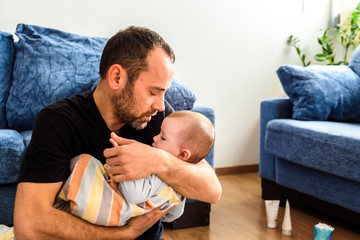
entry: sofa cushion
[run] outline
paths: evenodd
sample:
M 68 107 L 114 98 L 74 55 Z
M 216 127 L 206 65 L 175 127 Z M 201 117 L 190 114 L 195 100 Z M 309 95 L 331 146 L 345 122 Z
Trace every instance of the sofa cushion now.
M 13 38 L 11 34 L 0 31 L 0 54 L 1 52 L 0 59 L 0 128 L 7 128 L 7 125 L 5 111 L 5 106 L 6 100 L 8 96 L 12 78 L 11 73 L 12 73 L 13 63 L 15 52 L 15 48 Z
M 0 162 L 0 184 L 12 183 L 16 182 L 19 176 L 20 171 L 20 167 L 22 158 L 25 151 L 25 145 L 22 136 L 17 131 L 8 129 L 0 129 L 0 157 L 1 155 Z
M 48 28 L 22 24 L 17 25 L 16 34 L 19 38 L 13 72 L 13 81 L 6 107 L 8 124 L 10 128 L 19 130 L 32 129 L 35 118 L 38 112 L 45 106 L 53 102 L 63 98 L 90 90 L 93 84 L 99 77 L 98 69 L 102 51 L 108 39 L 103 38 L 87 37 Z
M 297 164 L 353 180 L 360 181 L 360 147 L 360 137 L 359 133 L 360 129 L 360 124 L 356 123 L 346 123 L 326 121 L 300 121 L 289 119 L 278 119 L 269 121 L 267 128 L 265 139 L 265 150 L 276 156 Z
M 348 66 L 317 66 L 315 65 L 306 67 L 289 65 L 282 65 L 277 71 L 278 76 L 285 91 L 293 103 L 293 118 L 299 120 L 332 120 L 339 121 L 360 122 L 360 78 Z
M 299 192 L 305 193 L 311 196 L 337 205 L 356 212 L 360 213 L 360 197 L 359 199 L 360 186 L 359 182 L 329 174 L 296 164 L 282 159 L 276 158 L 276 182 L 279 184 Z

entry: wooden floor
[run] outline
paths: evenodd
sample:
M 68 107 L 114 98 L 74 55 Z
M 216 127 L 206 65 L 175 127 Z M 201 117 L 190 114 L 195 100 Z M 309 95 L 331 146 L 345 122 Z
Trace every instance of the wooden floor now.
M 292 234 L 290 237 L 282 235 L 281 229 L 284 213 L 284 208 L 280 207 L 278 218 L 278 227 L 274 229 L 270 229 L 266 227 L 266 216 L 264 203 L 261 197 L 260 179 L 257 173 L 248 173 L 244 174 L 219 176 L 223 189 L 223 194 L 221 200 L 216 204 L 212 205 L 210 222 L 210 226 L 175 230 L 166 229 L 163 238 L 166 240 L 189 240 L 193 239 L 200 240 L 284 240 L 292 239 L 305 240 L 314 239 L 314 225 L 320 222 L 328 224 L 335 228 L 332 240 L 360 240 L 360 230 L 353 227 L 348 227 L 346 223 L 337 220 L 320 213 L 312 213 L 307 209 L 291 206 Z

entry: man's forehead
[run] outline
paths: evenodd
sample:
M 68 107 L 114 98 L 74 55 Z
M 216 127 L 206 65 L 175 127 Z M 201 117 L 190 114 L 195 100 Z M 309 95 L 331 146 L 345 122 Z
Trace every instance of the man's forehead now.
M 148 64 L 148 67 L 146 71 L 147 71 L 157 77 L 159 77 L 162 79 L 166 79 L 170 80 L 170 84 L 172 78 L 174 74 L 174 64 L 171 60 L 169 56 L 166 54 L 164 50 L 160 48 L 156 48 L 150 52 L 146 60 Z
M 153 75 L 150 73 L 148 73 L 144 72 L 143 79 L 142 77 L 143 83 L 147 88 L 150 88 L 154 90 L 165 91 L 167 91 L 170 87 L 172 82 L 172 78 L 161 77 Z
M 138 82 L 142 82 L 140 83 L 148 88 L 152 88 L 162 90 L 166 90 L 169 88 L 170 88 L 172 80 L 171 78 L 166 78 L 155 75 L 148 71 L 144 71 L 140 73 L 138 78 L 135 83 Z

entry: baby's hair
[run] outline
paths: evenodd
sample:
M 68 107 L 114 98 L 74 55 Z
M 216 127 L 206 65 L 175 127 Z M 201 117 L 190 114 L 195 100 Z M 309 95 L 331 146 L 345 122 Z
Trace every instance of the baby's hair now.
M 183 120 L 184 128 L 181 135 L 180 142 L 181 148 L 189 149 L 191 153 L 191 157 L 187 161 L 192 163 L 196 163 L 203 159 L 208 155 L 212 148 L 214 144 L 215 140 L 215 131 L 213 125 L 209 119 L 202 114 L 186 110 L 174 112 L 167 117 L 172 118 L 179 118 Z

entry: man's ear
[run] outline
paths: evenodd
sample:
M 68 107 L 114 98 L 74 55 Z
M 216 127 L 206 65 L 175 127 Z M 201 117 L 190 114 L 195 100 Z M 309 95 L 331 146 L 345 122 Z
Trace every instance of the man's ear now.
M 128 79 L 127 80 L 127 75 L 126 71 L 121 65 L 117 64 L 114 64 L 110 66 L 110 67 L 107 74 L 110 88 L 114 90 L 122 89 L 125 86 Z
M 191 153 L 189 149 L 181 149 L 179 155 L 178 153 L 178 158 L 179 158 L 186 161 L 187 160 L 191 157 Z

